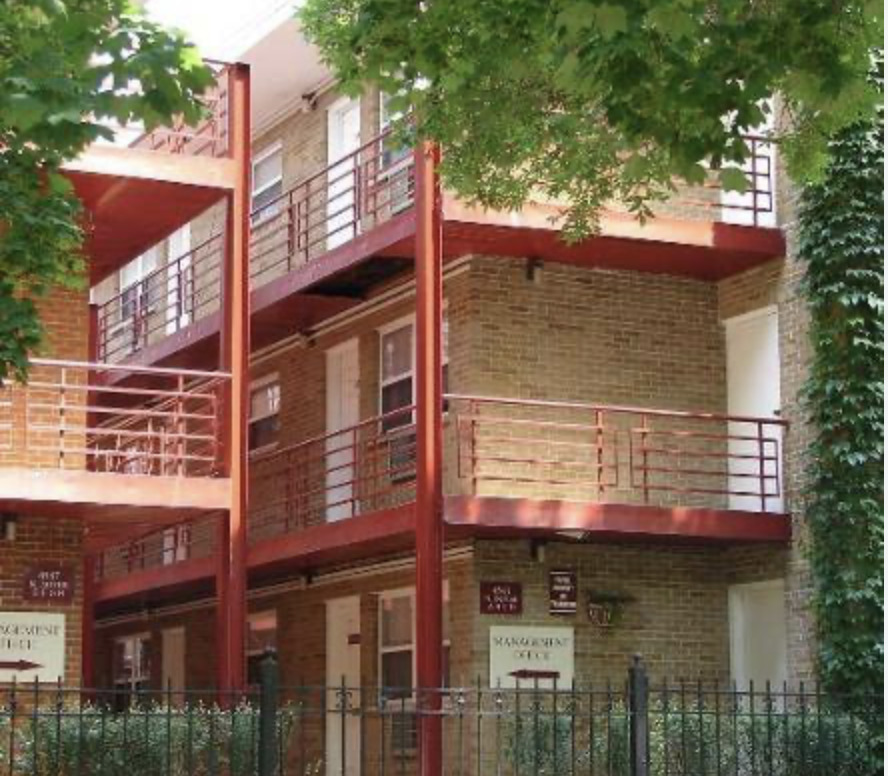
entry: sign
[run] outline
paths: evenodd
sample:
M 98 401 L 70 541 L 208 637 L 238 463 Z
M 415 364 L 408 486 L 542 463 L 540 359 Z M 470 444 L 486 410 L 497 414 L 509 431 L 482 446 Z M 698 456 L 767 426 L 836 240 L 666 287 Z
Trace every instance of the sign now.
M 569 688 L 574 678 L 574 627 L 517 626 L 491 626 L 489 650 L 490 658 L 490 688 L 540 687 L 551 688 L 557 683 L 558 687 Z
M 571 570 L 551 570 L 549 577 L 550 614 L 557 615 L 574 615 L 577 610 L 577 579 L 576 572 Z
M 50 565 L 41 565 L 28 568 L 25 573 L 23 583 L 23 597 L 25 601 L 46 603 L 67 604 L 73 602 L 75 586 L 75 575 L 72 566 Z
M 58 613 L 34 612 L 0 612 L 0 682 L 10 682 L 14 676 L 17 682 L 22 682 L 38 680 L 42 682 L 55 682 L 65 674 L 65 615 Z
M 480 586 L 480 613 L 488 615 L 520 615 L 523 610 L 522 584 L 516 582 L 496 581 L 481 581 Z

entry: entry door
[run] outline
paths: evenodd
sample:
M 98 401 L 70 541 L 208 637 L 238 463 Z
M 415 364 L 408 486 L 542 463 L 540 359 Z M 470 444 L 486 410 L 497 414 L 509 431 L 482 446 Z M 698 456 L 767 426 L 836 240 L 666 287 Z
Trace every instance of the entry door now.
M 185 688 L 185 631 L 184 627 L 165 628 L 162 632 L 162 674 L 164 691 L 171 689 L 173 702 L 178 704 L 184 701 L 182 694 Z
M 326 352 L 326 423 L 327 433 L 325 462 L 326 492 L 326 521 L 334 521 L 355 515 L 358 511 L 356 497 L 355 479 L 356 467 L 355 427 L 359 419 L 359 386 L 358 339 L 353 338 Z
M 739 688 L 748 687 L 750 679 L 760 691 L 764 691 L 766 681 L 770 681 L 772 688 L 780 688 L 787 677 L 787 645 L 784 583 L 782 579 L 758 583 L 737 585 L 729 587 L 729 602 L 731 661 L 731 673 Z
M 328 700 L 326 726 L 326 773 L 330 776 L 337 775 L 360 776 L 360 720 L 358 711 L 360 703 L 360 657 L 361 653 L 360 600 L 357 596 L 329 600 L 326 604 L 326 643 Z M 335 688 L 342 688 L 344 678 L 345 686 L 352 690 L 345 702 L 346 714 L 342 713 L 342 693 Z
M 356 235 L 357 218 L 356 175 L 358 167 L 354 153 L 360 146 L 361 125 L 360 120 L 360 101 L 355 99 L 342 99 L 328 109 L 328 162 L 329 166 L 327 198 L 327 248 L 331 249 L 352 239 Z
M 774 418 L 778 417 L 781 403 L 780 390 L 780 369 L 777 307 L 768 307 L 753 313 L 726 320 L 727 402 L 729 415 Z M 759 462 L 757 458 L 738 458 L 730 460 L 730 490 L 737 493 L 759 491 Z M 782 487 L 782 473 L 779 451 L 782 447 L 779 426 L 765 426 L 765 436 L 777 438 L 778 461 L 765 463 L 765 475 L 778 475 Z M 752 440 L 737 439 L 729 441 L 729 452 L 735 456 L 758 456 L 758 443 Z M 761 498 L 757 495 L 731 495 L 729 502 L 731 508 L 754 511 L 761 510 Z M 731 436 L 754 436 L 758 431 L 752 423 L 728 423 Z M 780 511 L 784 508 L 782 498 L 774 497 L 765 500 L 768 511 Z M 775 492 L 775 480 L 766 481 L 768 492 Z M 774 455 L 774 445 L 766 445 L 766 455 Z
M 167 324 L 167 333 L 172 333 L 188 325 L 191 321 L 190 297 L 192 291 L 190 287 L 191 263 L 191 257 L 189 253 L 191 249 L 191 236 L 190 225 L 187 224 L 168 237 Z

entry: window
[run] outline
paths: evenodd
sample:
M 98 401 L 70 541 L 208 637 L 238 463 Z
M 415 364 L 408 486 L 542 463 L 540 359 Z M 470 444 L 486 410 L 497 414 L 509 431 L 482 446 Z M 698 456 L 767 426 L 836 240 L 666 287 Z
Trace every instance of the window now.
M 282 167 L 282 150 L 279 142 L 256 156 L 252 164 L 252 196 L 251 205 L 252 217 L 254 225 L 278 213 L 280 209 L 279 197 L 283 190 Z
M 272 374 L 254 383 L 251 387 L 250 397 L 249 450 L 254 451 L 269 447 L 277 443 L 280 426 L 279 410 L 280 406 L 280 384 L 277 374 Z
M 169 565 L 186 560 L 189 554 L 191 525 L 184 524 L 163 530 L 163 552 L 162 559 L 163 565 Z
M 380 413 L 385 415 L 410 406 L 415 402 L 414 379 L 414 328 L 412 320 L 406 321 L 402 320 L 380 330 L 380 351 L 381 355 L 380 378 Z M 442 386 L 445 393 L 449 390 L 448 361 L 449 343 L 449 323 L 445 314 L 442 321 Z M 383 421 L 383 431 L 389 431 L 413 423 L 412 413 L 404 411 Z
M 277 643 L 277 620 L 276 611 L 268 611 L 249 615 L 247 622 L 247 675 L 248 683 L 252 685 L 258 684 L 260 680 L 260 666 L 267 649 L 276 649 Z
M 397 699 L 412 697 L 415 672 L 415 595 L 412 589 L 382 593 L 379 600 L 380 622 L 380 687 L 385 689 L 386 698 Z M 449 584 L 445 581 L 443 591 L 444 601 L 443 616 L 444 669 L 442 679 L 443 686 L 449 686 L 450 676 L 449 670 L 450 630 Z
M 410 167 L 411 148 L 399 143 L 389 135 L 381 141 L 380 156 L 380 178 L 389 182 L 389 191 L 388 202 L 393 212 L 397 212 L 409 206 L 412 200 L 412 186 L 413 182 Z M 385 132 L 393 122 L 400 118 L 400 114 L 392 111 L 389 106 L 393 96 L 380 92 L 380 133 Z
M 141 633 L 119 638 L 114 642 L 113 665 L 112 670 L 114 687 L 117 692 L 115 696 L 115 704 L 120 708 L 124 708 L 132 702 L 134 693 L 148 689 L 150 682 L 150 638 L 148 633 Z
M 121 292 L 119 312 L 122 323 L 127 324 L 138 316 L 147 313 L 156 295 L 156 283 L 145 279 L 158 268 L 158 252 L 155 246 L 128 263 L 119 270 L 119 285 Z

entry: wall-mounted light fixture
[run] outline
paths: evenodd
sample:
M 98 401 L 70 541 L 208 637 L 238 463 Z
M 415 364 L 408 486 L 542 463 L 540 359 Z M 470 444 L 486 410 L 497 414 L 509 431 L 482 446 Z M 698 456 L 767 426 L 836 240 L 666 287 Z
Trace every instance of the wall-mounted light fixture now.
M 536 257 L 531 257 L 527 259 L 526 266 L 526 277 L 528 281 L 535 284 L 539 284 L 542 279 L 543 268 L 544 264 L 543 259 Z

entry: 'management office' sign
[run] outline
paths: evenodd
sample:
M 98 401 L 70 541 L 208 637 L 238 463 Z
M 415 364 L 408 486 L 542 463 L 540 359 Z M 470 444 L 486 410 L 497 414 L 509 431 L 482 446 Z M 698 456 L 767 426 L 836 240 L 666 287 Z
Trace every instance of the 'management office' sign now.
M 8 612 L 0 612 L 0 682 L 10 682 L 14 676 L 17 682 L 32 682 L 36 679 L 42 682 L 56 682 L 60 676 L 64 679 L 65 665 L 65 615 L 57 613 L 31 612 Z
M 516 625 L 512 626 L 491 626 L 489 650 L 490 656 L 490 687 L 495 688 L 534 687 L 551 688 L 555 682 L 559 688 L 569 689 L 574 677 L 574 627 L 541 627 Z

